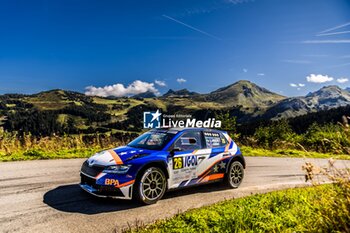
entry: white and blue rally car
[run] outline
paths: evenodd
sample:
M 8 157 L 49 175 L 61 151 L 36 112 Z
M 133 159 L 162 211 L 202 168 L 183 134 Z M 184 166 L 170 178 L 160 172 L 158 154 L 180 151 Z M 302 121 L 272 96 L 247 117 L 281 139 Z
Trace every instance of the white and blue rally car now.
M 141 135 L 127 145 L 95 154 L 83 163 L 81 170 L 81 188 L 95 196 L 137 200 L 145 204 L 152 204 L 157 202 L 167 190 L 219 181 L 224 181 L 228 187 L 237 188 L 241 183 L 244 176 L 245 162 L 240 150 L 226 132 L 212 129 L 198 128 L 170 128 L 168 129 L 153 129 Z

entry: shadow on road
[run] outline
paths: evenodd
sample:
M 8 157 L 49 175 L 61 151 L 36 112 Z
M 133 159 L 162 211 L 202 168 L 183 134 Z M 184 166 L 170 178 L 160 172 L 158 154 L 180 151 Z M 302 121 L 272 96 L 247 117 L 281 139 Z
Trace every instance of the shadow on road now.
M 82 190 L 78 184 L 71 185 L 63 185 L 51 190 L 44 194 L 43 201 L 46 204 L 55 209 L 66 212 L 70 212 L 86 214 L 96 214 L 106 212 L 120 211 L 123 210 L 139 207 L 140 205 L 134 202 L 123 200 L 100 198 L 91 195 Z
M 91 215 L 101 213 L 111 212 L 124 210 L 136 208 L 143 206 L 142 205 L 130 200 L 122 200 L 106 198 L 99 198 L 91 195 L 87 193 L 80 188 L 78 184 L 74 184 L 70 185 L 66 185 L 60 186 L 56 188 L 45 193 L 43 197 L 43 202 L 49 206 L 57 210 L 65 212 L 79 213 Z M 212 183 L 212 184 L 177 190 L 169 192 L 164 195 L 163 199 L 175 198 L 179 196 L 189 195 L 197 193 L 202 193 L 215 191 L 219 191 L 225 189 L 220 183 Z

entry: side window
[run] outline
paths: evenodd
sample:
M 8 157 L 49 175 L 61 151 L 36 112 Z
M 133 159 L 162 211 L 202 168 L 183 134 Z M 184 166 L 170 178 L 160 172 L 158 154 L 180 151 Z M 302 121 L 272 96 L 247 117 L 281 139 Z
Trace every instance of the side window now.
M 202 149 L 201 131 L 190 131 L 182 134 L 177 140 L 174 145 L 174 148 L 177 148 L 183 151 L 194 150 Z
M 226 139 L 221 133 L 213 132 L 204 132 L 204 136 L 207 148 L 211 148 L 222 147 L 226 145 L 227 144 L 227 140 Z
M 221 142 L 221 146 L 226 146 L 228 143 L 228 141 L 224 135 L 220 133 Z

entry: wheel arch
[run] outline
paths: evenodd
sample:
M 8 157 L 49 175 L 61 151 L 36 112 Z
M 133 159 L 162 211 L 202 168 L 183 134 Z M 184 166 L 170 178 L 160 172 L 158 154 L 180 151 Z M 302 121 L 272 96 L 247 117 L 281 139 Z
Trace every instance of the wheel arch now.
M 168 178 L 169 180 L 169 175 L 166 164 L 164 161 L 152 161 L 142 166 L 138 171 L 135 178 L 137 180 L 142 175 L 145 170 L 151 167 L 157 167 L 161 169 L 165 175 L 167 180 Z
M 244 158 L 242 154 L 238 154 L 240 155 L 236 155 L 232 157 L 228 163 L 228 165 L 226 169 L 226 173 L 228 172 L 229 168 L 233 162 L 237 161 L 241 163 L 242 164 L 244 169 L 246 168 L 246 163 Z

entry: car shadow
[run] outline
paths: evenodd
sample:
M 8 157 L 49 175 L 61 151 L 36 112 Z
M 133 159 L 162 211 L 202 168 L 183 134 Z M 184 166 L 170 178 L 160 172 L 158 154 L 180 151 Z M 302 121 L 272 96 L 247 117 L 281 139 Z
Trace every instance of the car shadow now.
M 91 215 L 105 212 L 109 212 L 125 210 L 133 208 L 140 207 L 141 205 L 137 203 L 125 200 L 121 200 L 108 198 L 99 198 L 89 194 L 80 188 L 79 184 L 74 184 L 70 185 L 66 185 L 60 186 L 45 193 L 43 197 L 43 202 L 49 206 L 60 211 L 66 212 L 70 212 L 86 214 Z
M 78 184 L 74 184 L 70 185 L 66 185 L 60 186 L 45 193 L 43 197 L 43 202 L 49 206 L 57 210 L 65 212 L 78 213 L 90 215 L 102 213 L 119 211 L 131 209 L 136 208 L 143 206 L 143 205 L 131 200 L 126 200 L 107 198 L 101 198 L 93 196 L 82 190 Z M 164 195 L 162 199 L 176 198 L 176 197 L 198 193 L 203 193 L 207 192 L 218 191 L 226 189 L 224 186 L 219 183 L 210 184 L 187 188 L 172 191 L 168 192 Z

